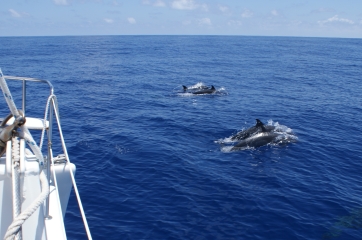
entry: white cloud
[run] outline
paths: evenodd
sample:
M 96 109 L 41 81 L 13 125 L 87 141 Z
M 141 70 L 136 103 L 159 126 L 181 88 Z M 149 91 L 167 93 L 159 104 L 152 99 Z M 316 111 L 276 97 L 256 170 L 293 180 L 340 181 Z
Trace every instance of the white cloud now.
M 203 18 L 198 20 L 199 25 L 209 25 L 210 27 L 211 23 L 211 20 L 208 18 Z
M 112 19 L 106 18 L 103 20 L 107 23 L 111 23 L 110 24 L 114 22 L 114 20 Z
M 241 26 L 242 24 L 242 22 L 240 21 L 230 20 L 227 24 L 230 26 Z
M 130 24 L 136 24 L 136 20 L 132 17 L 130 17 L 127 19 Z
M 329 23 L 345 23 L 353 25 L 354 23 L 354 21 L 344 18 L 339 18 L 338 15 L 336 15 L 326 20 L 322 21 L 318 21 L 319 24 L 322 25 Z
M 67 0 L 53 0 L 53 2 L 57 5 L 68 5 L 69 4 Z
M 247 9 L 246 9 L 242 12 L 241 17 L 244 18 L 249 18 L 253 16 L 254 14 L 251 10 Z
M 279 14 L 277 10 L 272 10 L 271 13 L 273 16 L 279 16 Z
M 119 6 L 120 5 L 117 1 L 113 1 L 113 6 Z
M 12 17 L 20 18 L 23 16 L 21 14 L 16 11 L 12 9 L 9 9 L 9 11 Z
M 182 10 L 193 10 L 197 8 L 198 6 L 199 5 L 195 4 L 193 0 L 174 0 L 172 3 L 172 8 Z
M 143 0 L 142 3 L 146 5 L 151 5 L 157 7 L 164 7 L 167 5 L 161 0 L 152 1 L 148 0 Z
M 226 6 L 219 5 L 218 7 L 221 12 L 225 13 L 229 11 L 229 8 Z
M 159 7 L 165 7 L 166 5 L 163 1 L 159 0 L 157 0 L 154 4 L 154 6 Z

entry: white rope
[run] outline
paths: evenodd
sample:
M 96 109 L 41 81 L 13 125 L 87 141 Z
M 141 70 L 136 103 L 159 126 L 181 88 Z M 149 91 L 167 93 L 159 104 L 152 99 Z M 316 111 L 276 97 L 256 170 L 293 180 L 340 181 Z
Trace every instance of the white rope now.
M 71 163 L 69 157 L 64 140 L 64 138 L 62 132 L 60 121 L 59 114 L 57 106 L 58 106 L 56 97 L 53 102 L 53 107 L 55 110 L 54 112 L 57 120 L 60 137 L 62 143 L 63 149 L 67 162 L 66 164 L 69 165 L 70 170 L 70 174 L 73 185 L 74 191 L 75 192 L 81 214 L 86 232 L 89 240 L 92 240 L 92 237 L 90 231 L 85 214 L 80 197 L 76 182 L 74 177 L 73 172 L 71 168 Z
M 42 205 L 44 201 L 47 197 L 49 193 L 49 187 L 48 183 L 47 178 L 43 170 L 42 169 L 39 175 L 41 184 L 41 186 L 42 192 L 30 206 L 18 216 L 16 217 L 12 223 L 8 228 L 5 237 L 4 235 L 4 240 L 11 240 L 13 239 L 15 234 L 20 230 L 20 228 L 25 221 L 27 219 Z
M 29 218 L 43 203 L 49 194 L 49 186 L 47 178 L 43 171 L 44 161 L 43 156 L 40 149 L 36 144 L 31 135 L 28 129 L 24 125 L 18 130 L 20 137 L 24 138 L 30 147 L 33 151 L 39 161 L 40 165 L 40 171 L 39 176 L 42 188 L 42 192 L 28 208 L 14 219 L 11 225 L 9 226 L 4 238 L 4 239 L 8 240 L 13 239 L 20 229 L 25 220 Z M 6 100 L 11 111 L 15 119 L 20 116 L 12 97 L 9 89 L 3 76 L 1 69 L 0 70 L 0 85 Z
M 28 128 L 27 129 L 24 125 L 17 131 L 19 132 L 19 136 L 25 139 L 27 144 L 28 144 L 37 158 L 42 168 L 44 165 L 44 159 L 40 149 L 37 145 L 29 131 Z
M 44 161 L 43 156 L 40 149 L 36 144 L 32 136 L 27 128 L 23 125 L 19 130 L 20 136 L 24 138 L 34 153 L 38 160 L 41 166 L 44 166 Z M 4 96 L 7 103 L 15 119 L 19 117 L 20 115 L 13 100 L 12 96 L 4 78 L 1 69 L 0 70 L 0 85 L 3 91 Z
M 53 98 L 56 99 L 56 96 L 53 94 L 51 94 L 48 98 L 46 106 L 44 118 L 43 123 L 43 127 L 40 141 L 39 148 L 42 149 L 44 138 L 45 131 L 46 129 L 46 125 L 47 121 L 48 113 L 50 102 Z
M 16 107 L 9 89 L 6 83 L 2 72 L 0 68 L 0 85 L 2 89 L 5 99 L 10 109 L 10 110 L 14 117 L 15 118 L 19 117 L 19 113 Z
M 20 142 L 18 138 L 19 137 L 13 137 L 12 140 L 12 180 L 13 202 L 13 218 L 16 218 L 21 212 L 21 206 L 20 185 Z M 20 228 L 15 237 L 16 240 L 21 240 L 22 238 L 22 233 Z

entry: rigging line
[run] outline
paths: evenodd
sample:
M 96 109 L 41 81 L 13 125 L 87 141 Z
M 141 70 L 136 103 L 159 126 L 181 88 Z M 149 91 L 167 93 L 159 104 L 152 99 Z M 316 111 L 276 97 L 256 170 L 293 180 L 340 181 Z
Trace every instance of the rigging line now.
M 74 189 L 77 199 L 80 210 L 82 217 L 84 225 L 87 235 L 88 239 L 90 239 L 91 240 L 92 238 L 87 221 L 82 204 L 77 186 L 72 170 L 70 170 L 70 174 L 73 184 Z M 62 143 L 63 149 L 67 161 L 67 165 L 68 164 L 72 163 L 70 162 L 67 150 L 65 146 L 65 142 L 63 136 L 61 127 L 59 115 L 57 105 L 56 99 L 53 99 L 52 104 L 53 102 L 53 108 L 55 109 L 54 114 L 55 114 L 58 126 L 60 137 Z

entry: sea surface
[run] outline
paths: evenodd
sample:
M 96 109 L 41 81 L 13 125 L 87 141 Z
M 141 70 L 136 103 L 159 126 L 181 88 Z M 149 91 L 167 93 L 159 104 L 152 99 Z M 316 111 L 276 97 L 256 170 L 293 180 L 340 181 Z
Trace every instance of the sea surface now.
M 77 166 L 76 180 L 93 239 L 282 239 L 362 239 L 362 50 L 362 39 L 225 36 L 66 36 L 62 37 L 0 37 L 0 67 L 5 75 L 33 77 L 52 81 L 58 99 L 63 131 L 71 161 Z M 266 124 L 282 127 L 294 137 L 292 141 L 231 152 L 229 136 L 255 125 L 255 119 L 259 119 Z M 65 218 L 65 223 L 68 239 L 87 239 L 73 190 Z M 29 84 L 27 115 L 43 118 L 48 91 L 39 84 Z M 183 85 L 193 88 L 199 86 L 216 86 L 216 93 L 208 95 L 196 95 L 183 92 Z M 20 109 L 19 87 L 10 84 L 16 103 Z M 0 118 L 10 113 L 4 100 L 0 100 Z M 38 97 L 46 97 L 39 102 L 35 103 Z

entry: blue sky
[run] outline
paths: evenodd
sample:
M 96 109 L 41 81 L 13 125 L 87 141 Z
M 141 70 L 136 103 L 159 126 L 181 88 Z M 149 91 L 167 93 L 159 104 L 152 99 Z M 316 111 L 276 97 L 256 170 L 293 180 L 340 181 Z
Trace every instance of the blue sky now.
M 43 36 L 76 35 L 154 35 L 164 34 L 171 35 L 177 34 L 198 35 L 242 35 L 265 36 L 297 36 L 362 38 L 362 0 L 233 0 L 1 0 L 0 9 L 0 36 Z

